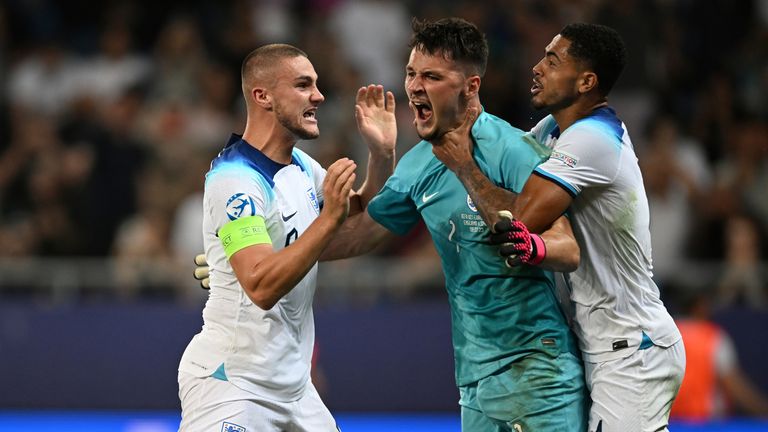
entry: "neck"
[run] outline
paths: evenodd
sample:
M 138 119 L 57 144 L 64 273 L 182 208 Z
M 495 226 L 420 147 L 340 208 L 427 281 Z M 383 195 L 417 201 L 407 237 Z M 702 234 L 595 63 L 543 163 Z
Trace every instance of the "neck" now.
M 243 133 L 243 138 L 247 143 L 261 152 L 270 159 L 276 162 L 284 164 L 290 164 L 292 152 L 297 141 L 296 137 L 288 131 L 271 115 L 260 115 L 252 113 L 248 113 L 248 118 L 245 129 Z
M 583 98 L 579 99 L 572 104 L 568 106 L 551 112 L 557 123 L 562 133 L 564 131 L 578 120 L 588 116 L 596 109 L 606 106 L 608 105 L 606 98 L 602 96 L 599 96 L 594 98 Z

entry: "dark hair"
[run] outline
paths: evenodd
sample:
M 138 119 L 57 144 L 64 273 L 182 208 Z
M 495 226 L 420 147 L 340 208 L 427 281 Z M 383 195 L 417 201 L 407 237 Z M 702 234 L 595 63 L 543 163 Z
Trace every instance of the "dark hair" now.
M 474 72 L 482 77 L 486 69 L 488 54 L 488 46 L 486 38 L 475 25 L 463 19 L 454 17 L 452 18 L 444 18 L 434 22 L 424 21 L 413 18 L 412 23 L 413 33 L 410 40 L 409 47 L 431 55 L 441 54 L 447 59 L 470 66 Z
M 254 50 L 247 55 L 243 61 L 241 67 L 241 79 L 245 82 L 248 75 L 253 73 L 256 70 L 260 70 L 276 64 L 280 60 L 284 58 L 292 58 L 301 56 L 308 57 L 306 53 L 298 48 L 287 44 L 269 44 L 260 47 Z
M 598 90 L 604 95 L 608 94 L 617 80 L 625 65 L 627 56 L 624 43 L 620 36 L 614 29 L 602 25 L 582 23 L 567 24 L 560 32 L 560 35 L 571 42 L 568 52 L 569 55 L 584 62 L 594 71 L 598 78 Z

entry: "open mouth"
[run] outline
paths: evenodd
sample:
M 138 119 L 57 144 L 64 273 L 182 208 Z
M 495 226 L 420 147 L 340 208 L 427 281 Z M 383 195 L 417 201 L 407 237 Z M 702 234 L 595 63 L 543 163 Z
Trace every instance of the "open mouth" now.
M 313 107 L 313 109 L 308 110 L 303 113 L 303 117 L 305 120 L 309 120 L 315 122 L 317 121 L 316 117 L 316 113 L 317 109 Z
M 410 103 L 415 111 L 416 115 L 416 119 L 421 122 L 424 122 L 428 120 L 432 117 L 432 110 L 431 106 L 427 103 L 423 102 L 411 101 Z
M 542 86 L 538 81 L 534 79 L 533 81 L 533 85 L 530 90 L 532 95 L 535 95 L 542 91 L 543 87 Z

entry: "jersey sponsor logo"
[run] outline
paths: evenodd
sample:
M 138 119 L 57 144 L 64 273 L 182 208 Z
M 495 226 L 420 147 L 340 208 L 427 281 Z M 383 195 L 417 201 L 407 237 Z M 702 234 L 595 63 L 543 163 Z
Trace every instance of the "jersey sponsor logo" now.
M 469 194 L 467 196 L 467 204 L 470 210 L 474 211 L 472 212 L 476 212 L 478 211 L 477 208 L 471 198 Z
M 233 423 L 227 422 L 223 422 L 221 432 L 246 432 L 246 428 L 242 426 L 237 425 Z
M 227 200 L 226 207 L 226 212 L 229 219 L 233 221 L 242 217 L 253 216 L 255 215 L 255 203 L 252 197 L 244 193 L 236 193 Z
M 297 214 L 297 211 L 295 211 L 291 214 L 287 215 L 281 214 L 281 217 L 284 222 L 286 222 L 291 219 L 291 218 Z
M 313 189 L 314 188 L 309 188 L 306 192 L 306 194 L 316 212 L 319 214 L 320 210 L 319 203 L 316 195 Z
M 427 195 L 425 192 L 422 197 L 422 202 L 425 203 L 426 203 L 431 199 L 439 193 L 437 192 Z
M 579 160 L 577 157 L 568 154 L 560 151 L 553 151 L 550 156 L 550 159 L 558 160 L 562 162 L 567 166 L 573 169 L 577 164 Z

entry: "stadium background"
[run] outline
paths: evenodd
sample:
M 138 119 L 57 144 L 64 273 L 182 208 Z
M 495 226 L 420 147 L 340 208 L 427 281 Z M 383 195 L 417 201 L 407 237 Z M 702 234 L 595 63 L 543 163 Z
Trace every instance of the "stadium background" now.
M 630 61 L 610 99 L 631 132 L 644 174 L 651 207 L 655 274 L 669 309 L 679 318 L 692 300 L 706 298 L 712 306 L 712 319 L 732 335 L 742 368 L 753 384 L 767 393 L 768 270 L 766 264 L 768 203 L 768 0 L 578 0 L 441 1 L 247 0 L 216 2 L 3 0 L 0 9 L 0 361 L 0 429 L 171 431 L 177 421 L 176 368 L 181 352 L 201 324 L 200 311 L 206 295 L 191 278 L 193 255 L 202 249 L 199 229 L 203 175 L 230 132 L 242 132 L 244 113 L 239 87 L 239 61 L 253 48 L 267 42 L 290 42 L 305 50 L 315 65 L 326 100 L 318 112 L 322 138 L 299 145 L 325 165 L 343 155 L 362 161 L 367 153 L 353 125 L 353 94 L 364 83 L 382 83 L 398 95 L 399 155 L 416 142 L 402 87 L 411 17 L 432 18 L 455 15 L 474 21 L 488 36 L 491 55 L 481 94 L 485 109 L 526 130 L 541 116 L 528 106 L 531 71 L 550 39 L 568 21 L 590 21 L 611 25 L 625 37 Z M 316 302 L 318 386 L 345 430 L 458 430 L 448 310 L 436 256 L 421 228 L 372 256 L 322 265 Z M 676 423 L 676 430 L 768 430 L 768 422 Z M 745 417 L 736 407 L 732 419 Z

